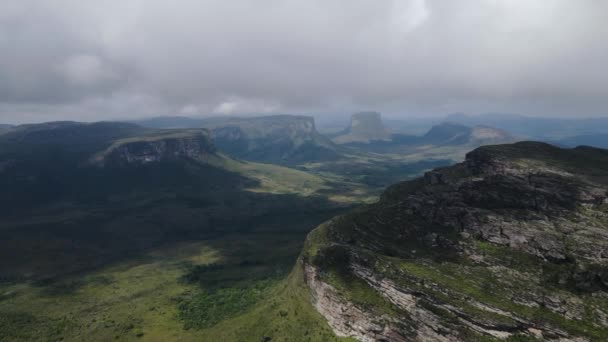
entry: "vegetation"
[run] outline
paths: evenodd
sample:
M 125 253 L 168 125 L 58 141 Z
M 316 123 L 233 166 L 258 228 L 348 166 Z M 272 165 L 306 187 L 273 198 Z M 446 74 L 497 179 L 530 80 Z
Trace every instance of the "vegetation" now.
M 390 155 L 338 149 L 343 158 L 311 162 L 309 156 L 321 154 L 303 141 L 292 160 L 307 163 L 284 166 L 240 160 L 209 150 L 205 158 L 185 158 L 147 164 L 104 165 L 90 162 L 128 144 L 196 137 L 201 130 L 162 130 L 146 129 L 130 124 L 105 123 L 85 124 L 63 122 L 16 127 L 0 137 L 0 281 L 0 341 L 86 341 L 129 340 L 156 341 L 337 341 L 327 323 L 310 304 L 310 296 L 299 267 L 293 267 L 310 229 L 359 203 L 375 201 L 382 188 L 390 183 L 415 176 L 428 169 L 449 163 L 463 156 L 463 149 L 445 148 Z M 386 313 L 404 315 L 363 282 L 339 269 L 326 275 L 339 291 L 358 304 Z M 321 227 L 308 237 L 303 255 L 312 259 L 336 236 Z M 380 232 L 382 236 L 365 236 L 357 241 L 363 245 L 367 241 L 384 242 L 386 255 L 398 255 L 402 240 L 393 241 L 392 232 Z M 326 139 L 315 136 L 316 143 L 333 148 Z

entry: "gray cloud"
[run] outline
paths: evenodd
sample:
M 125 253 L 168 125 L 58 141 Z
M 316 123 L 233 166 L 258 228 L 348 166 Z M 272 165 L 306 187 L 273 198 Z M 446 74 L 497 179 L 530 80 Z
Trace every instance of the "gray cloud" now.
M 59 119 L 90 120 L 151 115 L 274 112 L 331 112 L 373 108 L 395 115 L 434 115 L 458 111 L 474 112 L 495 111 L 542 115 L 608 115 L 604 99 L 608 97 L 608 29 L 603 22 L 608 3 L 601 0 L 470 0 L 454 1 L 432 0 L 306 0 L 174 1 L 148 0 L 144 1 L 10 0 L 0 4 L 0 121 L 14 122 Z

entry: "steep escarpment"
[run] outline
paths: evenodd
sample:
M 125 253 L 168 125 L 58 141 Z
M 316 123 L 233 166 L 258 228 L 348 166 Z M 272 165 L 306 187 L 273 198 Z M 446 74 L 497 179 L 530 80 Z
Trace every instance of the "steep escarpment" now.
M 285 115 L 278 115 L 274 116 L 245 118 L 215 118 L 204 120 L 203 126 L 210 129 L 213 138 L 219 150 L 239 158 L 256 161 L 289 164 L 311 161 L 327 160 L 336 159 L 339 155 L 335 145 L 327 138 L 317 132 L 313 117 Z
M 352 115 L 349 127 L 341 134 L 333 139 L 333 141 L 340 144 L 353 143 L 368 143 L 374 141 L 388 140 L 390 136 L 389 132 L 385 129 L 381 118 L 381 114 L 376 112 L 360 112 Z
M 117 141 L 106 150 L 94 157 L 94 162 L 98 164 L 115 166 L 124 165 L 134 165 L 181 159 L 191 159 L 201 161 L 205 161 L 215 154 L 216 150 L 207 130 L 200 129 L 194 130 L 163 133 L 158 133 L 154 135 L 130 138 Z
M 309 235 L 301 260 L 306 282 L 310 286 L 314 305 L 338 335 L 354 337 L 362 341 L 461 341 L 502 339 L 521 340 L 579 340 L 604 341 L 608 335 L 608 151 L 586 147 L 563 149 L 540 143 L 525 142 L 515 144 L 482 147 L 468 154 L 465 163 L 429 172 L 423 178 L 395 185 L 387 189 L 379 202 L 327 222 Z

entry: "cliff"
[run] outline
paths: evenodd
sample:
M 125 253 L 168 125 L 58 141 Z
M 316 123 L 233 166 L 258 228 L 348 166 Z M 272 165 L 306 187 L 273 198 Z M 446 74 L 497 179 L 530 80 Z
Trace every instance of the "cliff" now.
M 390 135 L 383 125 L 380 113 L 374 112 L 360 112 L 352 115 L 350 125 L 344 132 L 344 133 L 334 138 L 333 141 L 340 144 L 353 143 L 359 142 L 368 143 L 374 141 L 389 140 Z
M 102 152 L 95 155 L 92 160 L 94 164 L 108 166 L 114 166 L 137 165 L 182 159 L 188 159 L 204 161 L 216 153 L 216 149 L 207 130 L 199 129 L 174 132 L 169 131 L 157 133 L 153 135 L 129 138 L 116 141 L 107 149 Z
M 286 164 L 292 164 L 315 160 L 328 160 L 337 158 L 339 155 L 334 144 L 328 139 L 317 132 L 315 126 L 313 118 L 305 116 L 278 115 L 262 117 L 242 118 L 215 118 L 204 120 L 203 126 L 210 129 L 213 139 L 220 150 L 238 158 L 257 161 Z
M 311 290 L 313 303 L 338 336 L 350 336 L 362 341 L 427 341 L 516 340 L 605 341 L 608 334 L 608 151 L 586 147 L 563 149 L 540 143 L 525 142 L 509 145 L 486 146 L 469 153 L 464 163 L 428 172 L 423 178 L 398 184 L 387 189 L 378 203 L 363 207 L 349 214 L 335 218 L 314 230 L 307 239 L 300 265 L 305 273 L 305 280 Z

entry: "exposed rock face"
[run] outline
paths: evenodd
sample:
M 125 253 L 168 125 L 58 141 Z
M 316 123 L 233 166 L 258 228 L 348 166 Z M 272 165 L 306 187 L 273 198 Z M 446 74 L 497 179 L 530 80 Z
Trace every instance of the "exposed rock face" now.
M 215 147 L 211 140 L 207 131 L 203 130 L 196 130 L 186 133 L 161 135 L 149 137 L 132 138 L 117 142 L 107 150 L 98 155 L 94 159 L 94 163 L 102 165 L 113 166 L 138 165 L 180 159 L 190 159 L 202 161 L 207 159 L 216 152 Z
M 566 151 L 543 143 L 525 143 L 484 147 L 471 152 L 464 163 L 430 172 L 420 179 L 395 185 L 386 190 L 380 202 L 335 219 L 318 228 L 309 235 L 302 259 L 307 281 L 312 290 L 314 304 L 338 334 L 366 341 L 465 341 L 482 339 L 531 338 L 566 341 L 607 340 L 608 330 L 608 151 L 583 147 Z
M 383 140 L 387 140 L 390 138 L 390 134 L 385 128 L 382 122 L 380 113 L 374 112 L 361 112 L 352 115 L 350 126 L 345 130 L 344 134 L 334 138 L 334 142 L 341 144 L 357 142 L 367 142 Z
M 341 337 L 354 336 L 358 336 L 362 341 L 369 342 L 380 340 L 407 341 L 397 330 L 389 325 L 382 324 L 378 324 L 374 315 L 341 298 L 337 290 L 330 285 L 320 280 L 317 268 L 308 264 L 304 264 L 304 273 L 306 282 L 312 290 L 313 302 L 317 310 L 326 318 L 336 334 Z M 388 316 L 383 318 L 390 319 Z
M 338 155 L 335 145 L 328 139 L 317 132 L 315 126 L 313 118 L 304 116 L 277 115 L 264 117 L 244 118 L 209 119 L 202 124 L 211 130 L 213 139 L 220 150 L 239 158 L 258 161 L 284 163 L 295 163 L 313 160 L 335 159 Z

